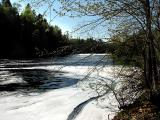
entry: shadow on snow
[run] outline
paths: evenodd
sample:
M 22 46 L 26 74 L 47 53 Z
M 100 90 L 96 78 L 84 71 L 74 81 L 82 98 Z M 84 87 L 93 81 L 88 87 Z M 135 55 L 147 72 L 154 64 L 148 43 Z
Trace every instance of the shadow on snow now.
M 52 71 L 41 69 L 19 69 L 13 70 L 13 69 L 8 71 L 8 74 L 2 72 L 0 76 L 0 91 L 10 91 L 23 92 L 27 93 L 34 92 L 45 92 L 48 90 L 62 88 L 74 85 L 75 84 L 78 82 L 78 79 L 72 78 L 67 77 L 63 76 L 64 72 L 58 71 Z M 20 81 L 16 81 L 18 77 L 19 80 L 20 78 Z M 15 80 L 15 81 L 13 80 L 14 78 Z M 11 81 L 13 82 L 8 82 Z M 3 75 L 4 73 L 4 77 Z
M 57 65 L 68 66 L 87 66 L 104 65 L 113 65 L 113 60 L 108 56 L 110 55 L 106 55 L 106 56 L 102 54 L 103 55 L 99 54 L 96 55 L 92 54 L 90 54 L 92 55 L 86 54 L 88 55 L 71 55 L 67 57 L 48 58 L 43 59 L 41 58 L 42 59 L 22 60 L 7 60 L 9 59 L 0 60 L 0 68 L 4 69 L 9 68 L 16 68 L 29 67 L 46 66 L 53 66 Z

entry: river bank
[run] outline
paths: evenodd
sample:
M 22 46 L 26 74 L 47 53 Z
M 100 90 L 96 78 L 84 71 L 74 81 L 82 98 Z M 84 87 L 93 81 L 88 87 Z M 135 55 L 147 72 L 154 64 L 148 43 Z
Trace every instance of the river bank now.
M 104 102 L 99 102 L 94 98 L 98 95 L 96 90 L 90 86 L 96 83 L 101 81 L 110 82 L 115 80 L 113 72 L 114 66 L 112 66 L 112 61 L 107 55 L 103 54 L 77 54 L 71 56 L 45 59 L 23 60 L 4 60 L 0 62 L 1 63 L 0 72 L 1 76 L 0 81 L 0 109 L 0 115 L 3 120 L 8 120 L 12 117 L 12 120 L 75 120 L 104 120 L 113 118 L 113 117 L 118 109 L 118 104 L 114 97 L 112 93 L 108 92 L 105 97 L 107 99 L 102 101 Z M 7 88 L 13 88 L 11 89 L 5 89 Z M 102 100 L 101 98 L 97 100 Z M 72 114 L 75 113 L 75 116 Z

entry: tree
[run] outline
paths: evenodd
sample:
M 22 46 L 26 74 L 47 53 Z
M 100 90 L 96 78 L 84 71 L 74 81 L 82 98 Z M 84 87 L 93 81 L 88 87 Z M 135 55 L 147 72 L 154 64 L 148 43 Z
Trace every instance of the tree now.
M 16 3 L 12 5 L 9 0 L 3 0 L 0 4 L 0 27 L 1 25 L 0 31 L 1 35 L 0 46 L 0 58 L 20 58 L 37 57 L 42 55 L 46 55 L 52 52 L 58 48 L 66 44 L 65 40 L 62 34 L 61 29 L 57 26 L 51 26 L 43 16 L 44 15 L 36 15 L 36 12 L 31 8 L 30 4 L 27 4 L 27 5 L 20 15 L 19 14 L 18 9 L 20 8 L 20 4 L 16 4 Z
M 12 7 L 10 0 L 2 0 L 2 5 L 6 7 Z
M 0 53 L 0 57 L 4 57 L 9 56 L 11 55 L 11 51 L 13 51 L 16 42 L 19 37 L 18 31 L 20 30 L 19 27 L 19 15 L 16 8 L 12 6 L 9 0 L 4 0 L 0 6 L 0 24 L 1 28 L 0 30 L 1 36 Z
M 24 10 L 21 14 L 21 16 L 25 18 L 26 20 L 31 22 L 35 22 L 36 16 L 35 11 L 31 9 L 30 3 L 29 5 L 28 3 Z
M 96 16 L 97 19 L 93 21 L 82 26 L 80 27 L 84 27 L 92 25 L 91 28 L 98 26 L 103 23 L 108 22 L 107 23 L 111 21 L 114 26 L 116 26 L 113 31 L 126 33 L 124 32 L 126 32 L 133 35 L 133 34 L 138 33 L 138 32 L 143 30 L 144 35 L 145 37 L 143 40 L 143 64 L 144 82 L 145 88 L 150 91 L 149 92 L 151 95 L 158 91 L 160 87 L 160 56 L 159 58 L 160 50 L 159 43 L 154 34 L 153 34 L 155 30 L 159 30 L 160 26 L 160 0 L 97 0 L 99 1 L 91 0 L 57 0 L 60 1 L 61 5 L 60 9 L 56 10 L 54 9 L 55 12 L 60 14 L 61 15 L 65 15 L 73 17 L 90 16 Z M 36 0 L 35 3 L 38 2 L 44 2 L 46 1 L 42 1 Z M 50 2 L 55 2 L 51 0 Z
M 74 12 L 76 15 L 81 16 L 85 15 L 90 16 L 100 16 L 100 17 L 97 21 L 97 25 L 101 21 L 116 20 L 121 31 L 124 30 L 131 30 L 130 32 L 130 33 L 134 34 L 131 31 L 137 32 L 138 31 L 142 29 L 143 29 L 146 38 L 143 43 L 144 47 L 144 71 L 145 81 L 147 89 L 151 90 L 152 91 L 157 91 L 159 88 L 160 73 L 159 72 L 159 59 L 158 55 L 160 51 L 159 45 L 153 34 L 153 30 L 158 29 L 159 27 L 159 20 L 159 13 L 160 9 L 159 8 L 160 4 L 159 0 L 122 0 L 124 1 L 118 0 L 110 0 L 104 1 L 100 0 L 100 1 L 89 0 L 83 1 L 77 0 L 74 2 L 70 0 L 66 1 L 61 0 L 64 9 L 69 12 L 69 14 Z

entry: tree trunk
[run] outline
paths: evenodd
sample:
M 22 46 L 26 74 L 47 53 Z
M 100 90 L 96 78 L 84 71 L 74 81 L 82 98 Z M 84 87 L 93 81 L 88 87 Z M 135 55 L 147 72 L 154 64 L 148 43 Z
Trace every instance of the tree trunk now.
M 147 33 L 146 37 L 147 36 L 145 48 L 145 54 L 144 61 L 145 65 L 144 69 L 145 75 L 145 80 L 147 84 L 146 84 L 148 88 L 151 92 L 154 92 L 158 90 L 158 83 L 159 79 L 158 74 L 158 67 L 157 60 L 156 49 L 154 41 L 154 37 L 152 31 L 152 22 L 151 24 L 152 17 L 150 8 L 150 4 L 149 0 L 146 0 L 145 8 L 147 9 L 145 9 L 146 15 L 146 19 L 147 25 L 146 27 Z

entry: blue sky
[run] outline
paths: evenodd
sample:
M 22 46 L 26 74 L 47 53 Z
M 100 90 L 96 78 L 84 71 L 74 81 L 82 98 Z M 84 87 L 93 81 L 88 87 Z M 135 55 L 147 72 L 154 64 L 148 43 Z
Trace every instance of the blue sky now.
M 105 29 L 101 27 L 96 28 L 95 30 L 90 30 L 92 31 L 87 32 L 84 30 L 83 29 L 77 32 L 72 32 L 81 25 L 83 25 L 86 21 L 90 21 L 95 19 L 98 17 L 87 17 L 87 16 L 79 18 L 72 18 L 65 16 L 62 17 L 58 16 L 56 17 L 52 20 L 50 24 L 52 25 L 56 25 L 60 27 L 61 28 L 63 33 L 66 33 L 64 32 L 68 31 L 72 37 L 89 38 L 87 37 L 103 38 L 109 37 L 107 30 L 108 29 Z M 33 8 L 34 9 L 35 9 L 37 13 L 39 13 L 43 14 L 44 12 L 47 8 L 45 5 L 41 5 L 41 7 Z M 26 2 L 19 2 L 19 0 L 9 0 L 13 3 L 16 2 L 21 4 L 22 5 L 21 9 L 25 8 L 23 7 L 28 3 Z M 49 22 L 50 20 L 50 13 L 48 12 L 45 17 L 46 17 Z M 59 7 L 58 3 L 55 3 L 53 7 L 57 9 Z M 54 12 L 51 13 L 51 18 L 52 18 L 57 15 L 56 14 L 55 12 Z M 23 0 L 26 1 L 28 0 Z

